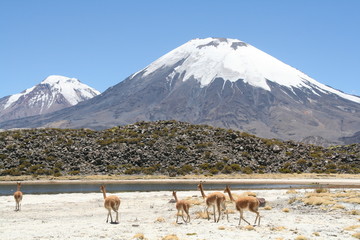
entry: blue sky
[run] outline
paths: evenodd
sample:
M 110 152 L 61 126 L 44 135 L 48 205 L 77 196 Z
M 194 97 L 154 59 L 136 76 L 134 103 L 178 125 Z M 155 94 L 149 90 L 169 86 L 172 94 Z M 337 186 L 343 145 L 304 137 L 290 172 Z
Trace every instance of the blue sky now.
M 185 0 L 179 1 L 159 0 L 28 0 L 0 0 L 0 98 L 9 95 L 17 93 L 39 83 L 49 75 L 62 75 L 76 78 L 102 92 L 143 68 L 164 54 L 194 38 L 218 37 L 233 38 L 244 41 L 298 69 L 320 82 L 348 93 L 360 95 L 360 79 L 359 75 L 360 65 L 360 1 L 356 0 L 236 0 Z

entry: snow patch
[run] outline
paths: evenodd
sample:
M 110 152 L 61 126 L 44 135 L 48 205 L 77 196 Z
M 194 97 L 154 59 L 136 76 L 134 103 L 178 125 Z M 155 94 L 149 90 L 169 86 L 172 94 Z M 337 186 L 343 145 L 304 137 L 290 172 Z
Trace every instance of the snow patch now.
M 8 100 L 4 106 L 4 109 L 6 109 L 11 106 L 14 102 L 18 101 L 18 99 L 27 94 L 31 92 L 36 87 L 32 87 L 32 88 L 27 89 L 24 91 L 20 93 L 16 94 L 10 96 Z

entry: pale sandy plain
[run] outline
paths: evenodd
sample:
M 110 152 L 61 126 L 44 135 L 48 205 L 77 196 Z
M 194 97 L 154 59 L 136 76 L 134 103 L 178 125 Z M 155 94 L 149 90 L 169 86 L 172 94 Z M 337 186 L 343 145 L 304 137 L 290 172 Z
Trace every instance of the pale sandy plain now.
M 180 216 L 179 220 L 180 224 L 175 223 L 176 217 L 175 203 L 171 202 L 173 193 L 167 191 L 153 192 L 129 192 L 109 193 L 121 197 L 120 216 L 120 224 L 114 224 L 106 223 L 107 212 L 103 206 L 103 198 L 101 193 L 89 193 L 24 195 L 21 211 L 14 212 L 15 204 L 13 196 L 0 196 L 0 240 L 23 239 L 148 239 L 214 240 L 218 239 L 355 239 L 356 234 L 360 234 L 360 203 L 341 202 L 347 197 L 342 198 L 336 204 L 322 205 L 307 205 L 303 202 L 298 200 L 290 204 L 291 200 L 303 198 L 307 193 L 314 192 L 314 189 L 302 189 L 295 192 L 289 192 L 285 189 L 279 190 L 250 190 L 267 200 L 267 208 L 260 208 L 261 220 L 261 225 L 248 229 L 245 221 L 238 227 L 239 214 L 235 209 L 233 203 L 227 201 L 226 205 L 229 211 L 229 221 L 223 216 L 218 223 L 214 223 L 213 217 L 209 220 L 199 217 L 199 213 L 204 211 L 205 206 L 199 191 L 179 191 L 177 196 L 181 199 L 189 199 L 195 203 L 190 209 L 191 223 L 183 224 Z M 359 196 L 360 188 L 360 180 L 354 179 L 347 179 L 337 180 L 331 179 L 331 184 L 346 185 L 352 184 L 353 188 L 342 188 L 330 189 L 330 193 L 339 193 L 352 192 Z M 246 211 L 245 218 L 253 224 L 256 215 Z M 234 190 L 233 193 L 240 194 L 248 190 Z M 319 179 L 307 181 L 319 182 Z

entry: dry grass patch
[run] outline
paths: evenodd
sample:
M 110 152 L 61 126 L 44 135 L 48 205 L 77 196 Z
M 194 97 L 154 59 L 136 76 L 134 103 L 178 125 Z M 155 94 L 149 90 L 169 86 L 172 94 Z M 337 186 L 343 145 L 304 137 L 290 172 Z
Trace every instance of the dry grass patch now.
M 272 210 L 272 207 L 270 206 L 266 206 L 265 205 L 264 210 Z
M 165 218 L 161 217 L 159 217 L 154 221 L 160 223 L 161 223 L 165 222 Z
M 360 204 L 360 197 L 356 198 L 352 198 L 341 200 L 344 202 L 349 203 Z
M 338 209 L 345 209 L 345 207 L 343 205 L 339 204 L 335 204 L 335 205 L 330 208 L 335 210 Z
M 329 189 L 325 188 L 318 188 L 313 191 L 316 193 L 328 193 L 331 191 Z
M 279 227 L 273 227 L 269 229 L 272 231 L 282 231 L 286 229 L 286 227 L 282 226 L 277 226 Z
M 248 225 L 244 227 L 245 230 L 252 231 L 256 229 L 252 226 L 252 225 Z
M 304 198 L 300 199 L 307 205 L 330 205 L 335 204 L 338 202 L 350 203 L 355 204 L 360 204 L 360 192 L 358 191 L 351 190 L 347 191 L 341 191 L 331 192 L 327 190 L 329 189 L 315 189 L 315 191 L 311 193 L 307 193 Z M 340 207 L 339 207 L 338 209 L 344 209 Z
M 281 210 L 283 211 L 281 212 L 283 212 L 287 213 L 290 212 L 289 208 L 285 208 Z
M 356 229 L 360 228 L 360 225 L 354 225 L 350 226 L 343 229 L 347 231 L 352 231 Z
M 136 233 L 132 239 L 139 240 L 146 240 L 146 237 L 145 239 L 144 234 L 140 233 L 137 234 Z
M 306 193 L 304 197 L 296 199 L 302 201 L 305 205 L 309 205 L 320 206 L 320 209 L 325 211 L 334 210 L 343 210 L 347 208 L 340 203 L 360 204 L 360 191 L 356 190 L 344 190 L 340 191 L 338 190 L 334 190 L 331 192 L 326 189 L 315 189 L 314 192 Z M 360 215 L 360 210 L 353 210 L 348 212 L 348 214 L 355 215 Z M 292 203 L 296 200 L 291 199 L 287 202 Z
M 334 197 L 345 198 L 355 198 L 360 197 L 360 192 L 353 190 L 344 190 L 346 191 L 342 191 L 333 193 Z
M 179 240 L 179 238 L 174 234 L 170 235 L 168 235 L 162 238 L 162 240 Z
M 289 199 L 288 202 L 290 204 L 292 204 L 298 200 L 296 197 L 293 197 Z
M 348 213 L 351 215 L 360 215 L 360 211 L 358 210 L 352 210 Z
M 352 234 L 352 237 L 359 239 L 360 239 L 360 232 Z
M 304 236 L 300 235 L 296 237 L 295 240 L 308 240 L 308 238 Z
M 333 200 L 333 198 L 325 196 L 324 197 L 318 196 L 310 196 L 312 197 L 304 198 L 302 199 L 303 203 L 307 205 L 329 205 L 336 204 L 336 201 Z

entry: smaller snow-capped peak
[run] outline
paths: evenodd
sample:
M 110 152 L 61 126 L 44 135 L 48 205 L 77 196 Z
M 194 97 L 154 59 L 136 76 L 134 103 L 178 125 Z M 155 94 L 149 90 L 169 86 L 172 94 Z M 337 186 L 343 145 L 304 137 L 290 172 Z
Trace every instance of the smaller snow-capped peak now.
M 63 95 L 64 97 L 71 105 L 75 105 L 80 102 L 86 99 L 89 99 L 95 96 L 100 94 L 100 92 L 93 88 L 92 88 L 85 84 L 80 82 L 78 79 L 74 78 L 70 78 L 62 76 L 56 75 L 51 75 L 41 82 L 40 84 L 48 84 L 51 88 L 53 92 L 59 93 Z
M 50 87 L 52 95 L 58 94 L 62 94 L 65 99 L 72 105 L 75 105 L 80 102 L 84 100 L 89 99 L 95 96 L 100 94 L 100 92 L 92 88 L 85 84 L 81 83 L 78 79 L 57 75 L 50 75 L 38 85 L 32 87 L 23 91 L 23 92 L 16 94 L 10 96 L 7 102 L 4 107 L 5 109 L 11 106 L 14 102 L 18 101 L 21 97 L 25 96 L 34 91 L 36 87 L 38 87 L 42 85 L 46 85 Z M 41 96 L 38 94 L 37 100 L 42 97 L 46 97 L 49 93 L 45 93 Z M 53 103 L 49 102 L 46 105 L 50 106 Z M 52 97 L 52 100 L 55 100 L 55 97 Z M 43 101 L 47 101 L 47 99 L 43 99 Z
M 288 65 L 266 53 L 242 41 L 236 39 L 214 38 L 206 38 L 204 39 L 194 39 L 167 53 L 139 72 L 143 72 L 144 76 L 149 75 L 160 68 L 173 66 L 180 62 L 169 77 L 175 76 L 177 74 L 183 74 L 183 81 L 193 78 L 199 81 L 202 87 L 209 85 L 215 78 L 222 78 L 226 81 L 236 82 L 240 79 L 253 86 L 262 88 L 268 91 L 271 91 L 270 87 L 267 82 L 267 80 L 289 88 L 307 88 L 313 90 L 314 88 L 318 91 L 335 94 L 343 98 L 360 103 L 360 98 L 352 95 L 346 94 L 318 82 L 302 72 Z
M 12 119 L 21 117 L 47 113 L 71 106 L 100 94 L 96 89 L 92 88 L 85 84 L 81 83 L 78 79 L 55 75 L 51 75 L 44 80 L 39 84 L 27 89 L 20 93 L 9 96 L 2 99 L 3 100 L 0 104 L 0 116 L 4 118 L 12 118 Z

